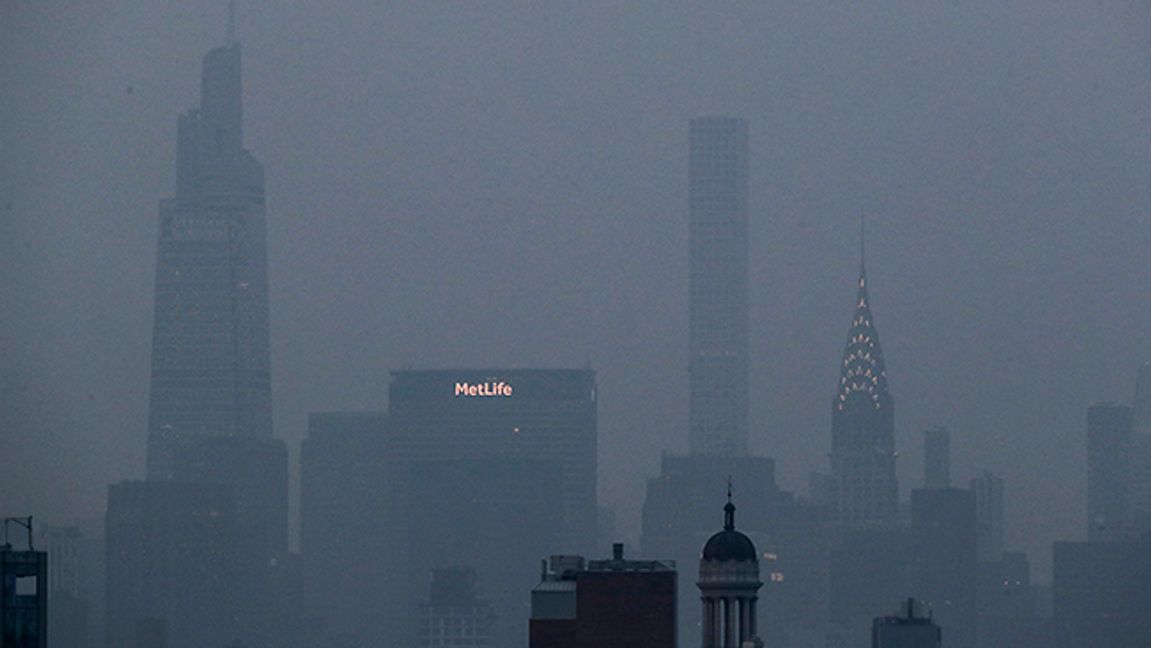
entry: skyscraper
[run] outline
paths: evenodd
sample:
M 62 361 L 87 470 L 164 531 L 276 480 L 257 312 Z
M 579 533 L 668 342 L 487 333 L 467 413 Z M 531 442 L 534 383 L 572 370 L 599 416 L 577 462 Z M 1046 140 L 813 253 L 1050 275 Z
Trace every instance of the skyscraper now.
M 976 496 L 977 536 L 979 560 L 985 563 L 996 563 L 1002 559 L 1005 539 L 1004 481 L 989 471 L 985 471 L 978 477 L 970 480 L 970 489 Z
M 535 578 L 535 570 L 522 556 L 542 555 L 552 547 L 571 553 L 589 548 L 596 538 L 597 406 L 595 374 L 592 370 L 480 369 L 464 370 L 394 371 L 389 394 L 385 520 L 391 545 L 387 552 L 399 560 L 391 575 L 394 585 L 385 596 L 402 605 L 393 628 L 409 643 L 415 642 L 415 627 L 409 627 L 427 590 L 427 575 L 435 569 L 462 564 L 474 567 L 496 615 L 492 634 L 494 645 L 521 645 L 525 642 L 523 619 L 529 615 L 525 593 Z
M 1151 362 L 1145 362 L 1138 369 L 1133 403 L 1132 422 L 1132 427 L 1135 431 L 1143 433 L 1151 433 Z
M 1132 429 L 1129 491 L 1132 531 L 1137 535 L 1151 532 L 1151 362 L 1145 362 L 1138 370 L 1132 416 Z
M 346 646 L 371 646 L 387 633 L 387 619 L 381 614 L 393 565 L 395 543 L 388 541 L 387 417 L 385 412 L 326 412 L 309 414 L 308 435 L 300 446 L 300 551 L 303 562 L 303 604 L 318 628 L 323 628 L 323 641 Z
M 948 634 L 947 645 L 951 648 L 974 648 L 976 639 L 977 562 L 976 499 L 971 491 L 954 488 L 914 489 L 911 494 L 912 521 L 911 528 L 911 585 L 915 594 L 930 604 L 935 619 Z
M 1132 443 L 1132 409 L 1127 406 L 1110 403 L 1092 405 L 1087 412 L 1087 504 L 1088 541 L 1125 540 L 1130 530 L 1130 482 Z
M 156 277 L 148 433 L 147 478 L 166 479 L 173 477 L 176 446 L 181 438 L 193 435 L 272 437 L 268 301 L 265 246 L 264 177 L 262 164 L 242 147 L 241 44 L 233 42 L 210 51 L 203 60 L 200 107 L 182 114 L 178 120 L 176 196 L 161 201 Z
M 925 488 L 947 488 L 951 486 L 950 473 L 950 434 L 945 426 L 924 430 L 924 465 L 923 484 Z
M 840 368 L 840 379 L 832 407 L 831 487 L 833 492 L 832 516 L 839 525 L 850 527 L 885 527 L 895 523 L 897 504 L 897 488 L 894 443 L 894 402 L 889 390 L 883 354 L 870 306 L 861 239 L 861 260 L 855 309 Z
M 127 481 L 109 486 L 106 520 L 106 644 L 109 648 L 136 645 L 142 635 L 157 634 L 166 637 L 167 648 L 197 648 L 201 646 L 221 646 L 235 638 L 234 602 L 244 583 L 238 583 L 235 572 L 235 499 L 228 486 L 184 483 L 174 481 Z
M 642 548 L 645 553 L 668 556 L 683 561 L 695 561 L 700 544 L 713 533 L 714 521 L 709 502 L 726 477 L 732 477 L 754 506 L 744 518 L 744 531 L 758 539 L 784 512 L 786 496 L 775 487 L 773 460 L 748 455 L 748 207 L 749 155 L 747 122 L 742 118 L 713 116 L 691 119 L 688 128 L 689 266 L 689 385 L 688 456 L 664 455 L 659 476 L 649 479 L 643 511 Z M 697 594 L 689 580 L 680 582 L 680 594 L 686 608 L 680 618 L 680 643 L 696 644 L 701 628 L 694 603 Z
M 147 443 L 147 482 L 133 487 L 163 499 L 168 491 L 161 482 L 220 485 L 232 500 L 234 544 L 230 565 L 235 577 L 235 633 L 246 641 L 263 643 L 278 632 L 272 609 L 273 567 L 287 552 L 288 482 L 286 445 L 273 438 L 272 422 L 263 166 L 243 145 L 241 47 L 230 36 L 227 43 L 208 52 L 202 64 L 200 105 L 177 117 L 176 194 L 160 202 Z M 157 522 L 145 520 L 123 527 L 122 541 L 153 554 L 180 550 L 178 537 L 157 534 L 154 546 L 148 538 L 130 538 Z M 155 571 L 156 564 L 143 561 L 138 570 L 108 581 L 132 591 L 149 581 L 164 589 L 175 586 L 167 580 L 172 572 Z M 164 611 L 163 621 L 185 614 L 183 598 Z M 159 514 L 158 510 L 146 509 L 141 515 Z
M 1052 560 L 1053 617 L 1057 640 L 1044 644 L 1060 648 L 1145 648 L 1151 635 L 1151 572 L 1151 537 L 1144 537 L 1136 541 L 1070 542 L 1054 542 Z
M 690 121 L 689 184 L 689 437 L 691 454 L 739 456 L 747 454 L 748 347 L 748 139 L 746 121 L 729 117 L 702 117 Z

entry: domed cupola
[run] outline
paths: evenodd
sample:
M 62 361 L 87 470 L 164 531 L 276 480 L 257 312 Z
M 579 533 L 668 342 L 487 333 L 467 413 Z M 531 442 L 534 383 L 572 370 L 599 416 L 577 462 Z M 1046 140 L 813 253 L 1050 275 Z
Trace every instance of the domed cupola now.
M 725 522 L 723 530 L 713 535 L 706 543 L 701 556 L 702 560 L 712 562 L 744 561 L 757 562 L 757 553 L 753 542 L 744 534 L 736 530 L 734 526 L 734 517 L 735 505 L 729 500 L 724 508 L 725 514 Z
M 756 549 L 749 537 L 735 529 L 734 520 L 735 507 L 731 500 L 731 493 L 729 485 L 728 501 L 724 508 L 725 516 L 724 528 L 709 539 L 703 548 L 700 561 L 698 587 L 701 592 L 703 648 L 740 648 L 750 641 L 752 645 L 760 645 L 756 635 L 756 613 L 757 593 L 761 585 Z

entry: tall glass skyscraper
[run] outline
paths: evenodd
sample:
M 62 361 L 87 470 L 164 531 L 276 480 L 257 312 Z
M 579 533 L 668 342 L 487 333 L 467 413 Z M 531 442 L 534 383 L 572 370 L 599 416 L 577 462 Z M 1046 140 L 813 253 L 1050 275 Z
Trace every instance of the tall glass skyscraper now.
M 689 442 L 692 455 L 743 456 L 747 454 L 748 350 L 748 141 L 746 120 L 729 117 L 692 118 L 689 129 Z
M 234 42 L 210 51 L 203 60 L 200 107 L 182 114 L 178 121 L 176 196 L 161 201 L 154 312 L 147 468 L 149 480 L 173 478 L 177 440 L 192 435 L 272 438 L 268 300 L 265 242 L 264 177 L 262 164 L 242 147 L 241 45 Z
M 200 104 L 177 118 L 176 195 L 160 202 L 147 446 L 147 480 L 130 486 L 140 496 L 121 499 L 117 515 L 109 508 L 109 537 L 114 527 L 128 553 L 139 551 L 137 569 L 108 576 L 108 621 L 129 634 L 149 617 L 174 627 L 180 619 L 196 617 L 202 626 L 218 627 L 225 622 L 208 614 L 227 614 L 227 625 L 244 643 L 275 646 L 280 628 L 272 592 L 278 561 L 287 551 L 288 475 L 286 446 L 273 437 L 272 425 L 263 166 L 242 145 L 241 46 L 230 38 L 226 45 L 210 50 L 203 59 Z M 197 516 L 224 504 L 165 511 L 164 503 L 178 486 L 218 488 L 235 521 L 228 533 L 213 534 L 211 550 L 228 558 L 215 566 L 229 577 L 233 606 L 203 608 L 189 598 L 172 598 L 163 609 L 136 605 L 134 596 L 150 587 L 165 591 L 192 591 L 187 581 L 201 576 L 169 566 L 167 558 L 147 560 L 148 556 L 181 556 L 187 553 L 180 533 L 156 534 L 153 529 L 197 524 Z

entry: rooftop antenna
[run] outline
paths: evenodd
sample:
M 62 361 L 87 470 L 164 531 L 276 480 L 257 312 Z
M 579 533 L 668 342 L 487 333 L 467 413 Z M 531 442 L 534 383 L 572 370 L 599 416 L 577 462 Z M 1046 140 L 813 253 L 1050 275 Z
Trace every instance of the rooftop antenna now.
M 865 273 L 865 231 L 866 219 L 865 212 L 862 208 L 860 211 L 860 264 L 861 262 L 860 271 L 862 277 Z
M 236 5 L 235 0 L 230 0 L 228 6 L 227 37 L 226 45 L 232 45 L 235 41 L 235 13 Z

